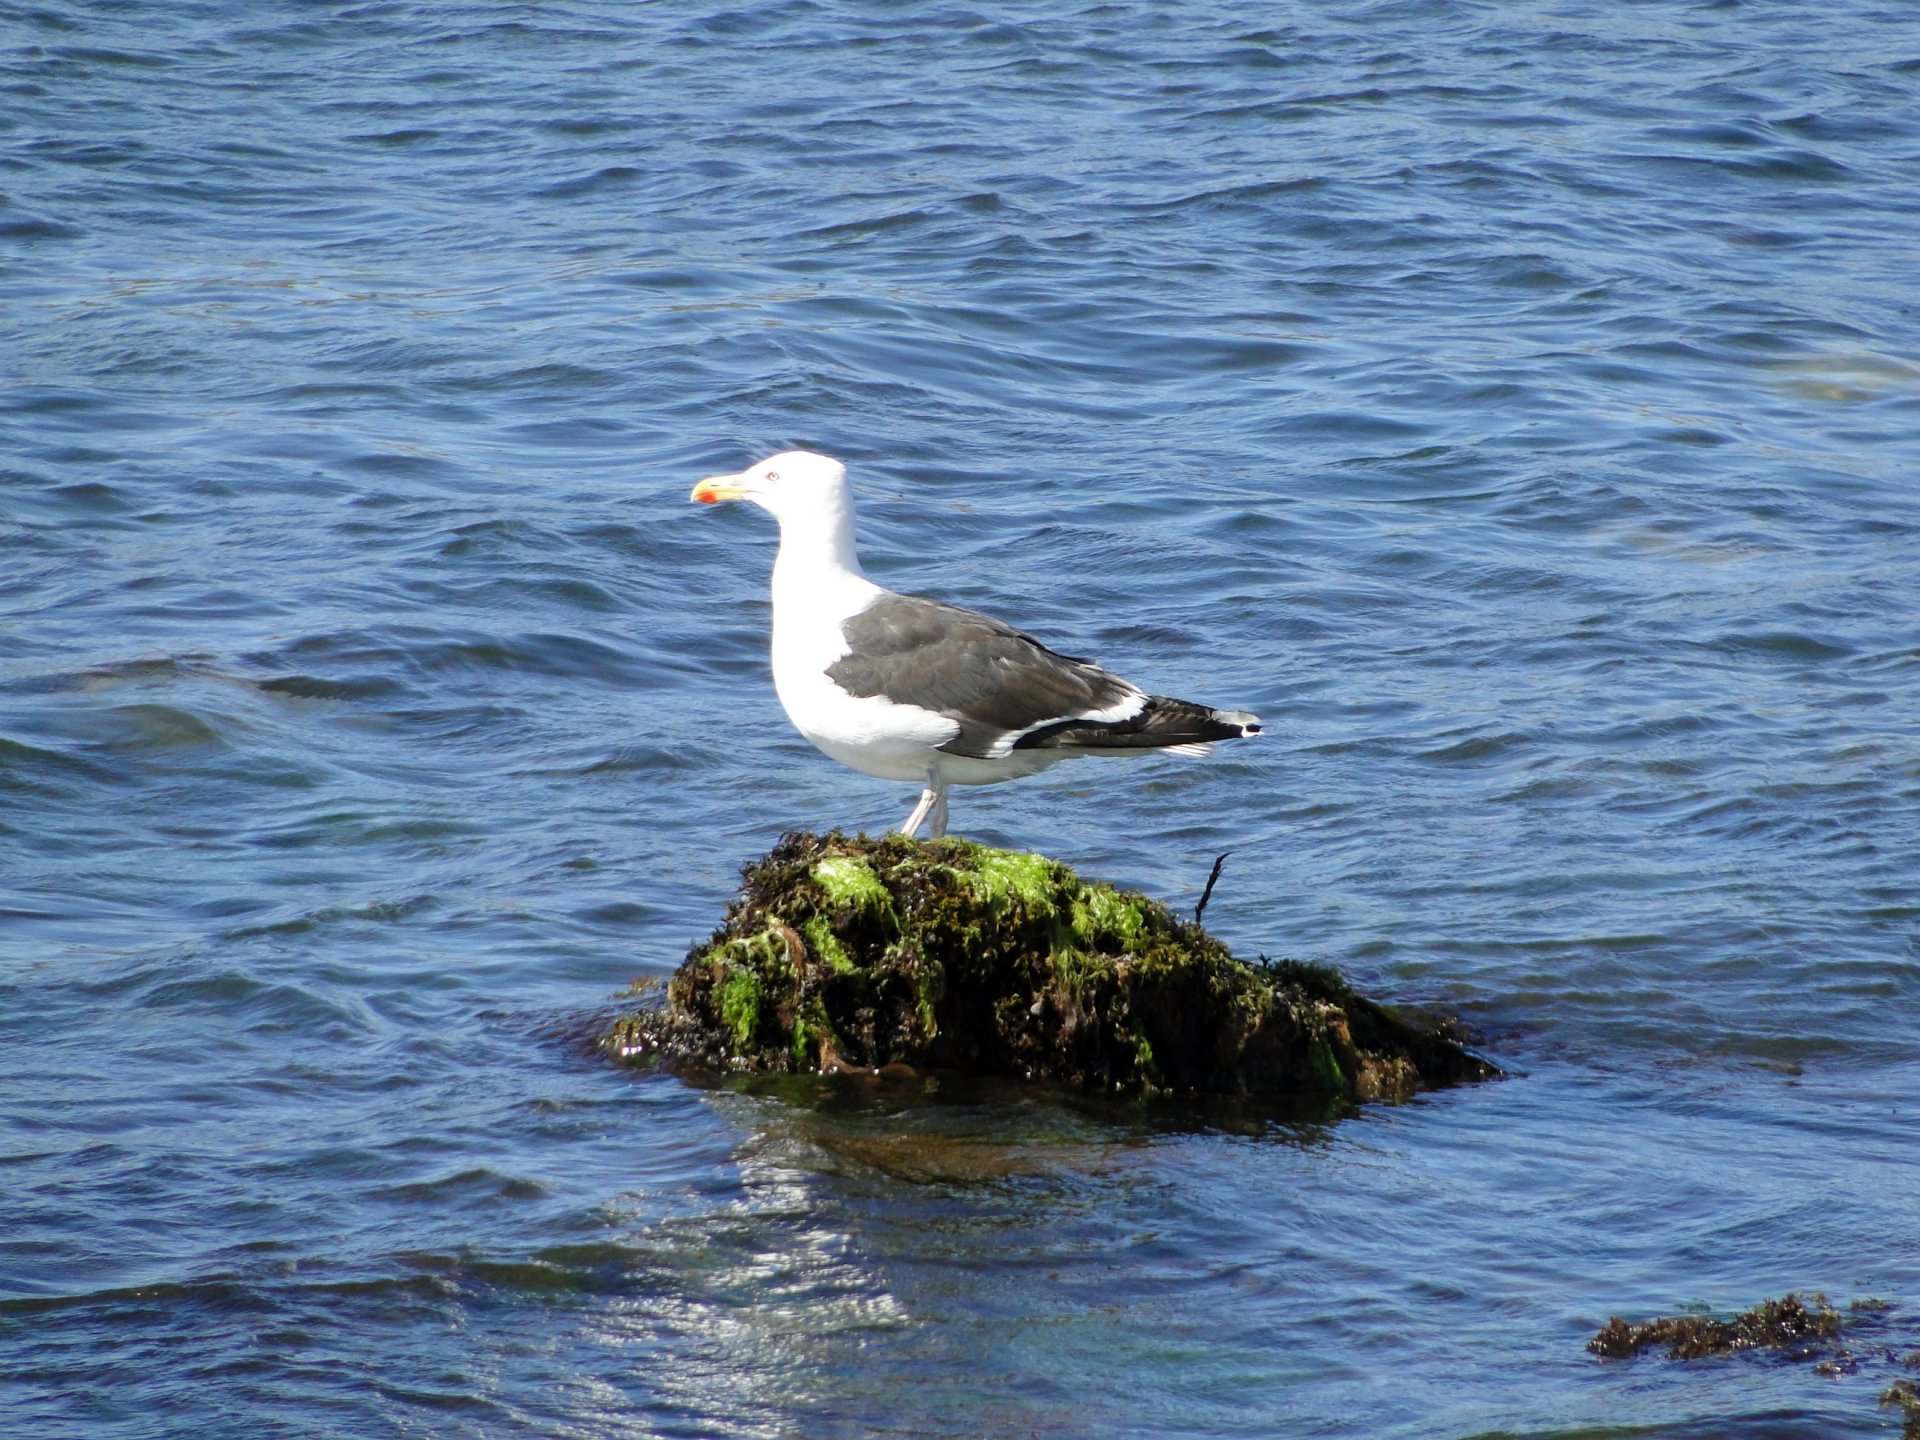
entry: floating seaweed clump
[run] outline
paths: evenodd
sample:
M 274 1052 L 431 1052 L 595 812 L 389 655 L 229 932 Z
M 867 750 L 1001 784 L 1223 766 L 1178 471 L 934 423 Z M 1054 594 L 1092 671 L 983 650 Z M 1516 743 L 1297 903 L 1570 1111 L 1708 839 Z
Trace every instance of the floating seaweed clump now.
M 1669 1358 L 1684 1360 L 1758 1349 L 1797 1351 L 1822 1348 L 1840 1333 L 1843 1317 L 1820 1295 L 1813 1296 L 1811 1306 L 1795 1291 L 1777 1300 L 1767 1300 L 1729 1322 L 1706 1316 L 1664 1317 L 1633 1326 L 1615 1315 L 1588 1344 L 1589 1351 L 1607 1358 L 1629 1358 L 1648 1348 L 1666 1346 Z
M 1689 1360 L 1754 1351 L 1772 1352 L 1790 1361 L 1813 1362 L 1814 1371 L 1829 1380 L 1858 1374 L 1862 1367 L 1895 1364 L 1920 1370 L 1920 1350 L 1900 1357 L 1896 1346 L 1886 1344 L 1890 1303 L 1873 1299 L 1854 1300 L 1844 1316 L 1819 1293 L 1805 1299 L 1795 1291 L 1777 1300 L 1768 1300 L 1730 1321 L 1701 1316 L 1666 1317 L 1632 1326 L 1616 1315 L 1588 1343 L 1589 1351 L 1609 1359 L 1628 1359 L 1647 1349 L 1665 1347 L 1670 1359 Z M 1920 1440 L 1920 1384 L 1905 1378 L 1896 1380 L 1880 1394 L 1880 1405 L 1900 1408 L 1904 1415 L 1903 1440 Z
M 868 1070 L 899 1064 L 1048 1080 L 1110 1093 L 1379 1098 L 1498 1073 L 1438 1028 L 1410 1023 L 1356 993 L 1333 970 L 1291 962 L 1244 964 L 1208 933 L 1143 896 L 1081 879 L 1058 861 L 959 840 L 850 837 L 792 833 L 743 873 L 743 888 L 714 936 L 695 946 L 666 987 L 665 1005 L 623 1016 L 603 1042 L 616 1054 L 738 1073 Z
M 1892 1384 L 1880 1395 L 1880 1405 L 1887 1407 L 1897 1407 L 1902 1411 L 1904 1421 L 1902 1431 L 1903 1440 L 1920 1440 L 1920 1385 L 1910 1379 L 1899 1379 Z M 1909 1363 L 1920 1358 L 1920 1354 L 1909 1358 Z

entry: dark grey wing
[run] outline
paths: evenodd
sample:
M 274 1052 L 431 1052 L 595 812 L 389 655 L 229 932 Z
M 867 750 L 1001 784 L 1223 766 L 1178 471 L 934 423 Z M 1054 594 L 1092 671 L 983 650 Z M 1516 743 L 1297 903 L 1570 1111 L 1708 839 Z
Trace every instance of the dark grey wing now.
M 1060 655 L 1029 636 L 987 616 L 937 601 L 887 594 L 845 622 L 842 628 L 851 652 L 832 664 L 826 673 L 839 686 L 857 697 L 879 696 L 941 714 L 959 723 L 960 733 L 939 748 L 952 754 L 980 758 L 1006 754 L 1019 737 L 1038 728 L 1086 717 L 1122 718 L 1145 702 L 1141 691 L 1088 661 Z

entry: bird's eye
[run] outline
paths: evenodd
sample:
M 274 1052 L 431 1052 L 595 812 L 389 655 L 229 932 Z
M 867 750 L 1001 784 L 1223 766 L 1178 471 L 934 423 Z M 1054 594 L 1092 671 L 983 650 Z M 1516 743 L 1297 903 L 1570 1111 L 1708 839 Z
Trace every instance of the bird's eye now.
M 765 474 L 765 479 L 769 482 L 774 482 L 778 481 L 780 477 L 778 471 L 770 470 Z

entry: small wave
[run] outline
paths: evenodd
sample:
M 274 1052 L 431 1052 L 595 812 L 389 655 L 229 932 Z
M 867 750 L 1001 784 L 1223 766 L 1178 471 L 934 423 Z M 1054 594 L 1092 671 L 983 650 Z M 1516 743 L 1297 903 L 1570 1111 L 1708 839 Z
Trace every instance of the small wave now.
M 382 132 L 371 132 L 349 135 L 342 138 L 348 143 L 374 145 L 386 148 L 399 148 L 428 143 L 442 138 L 443 132 L 427 128 L 408 128 Z
M 346 702 L 355 701 L 383 700 L 405 692 L 406 687 L 391 677 L 378 675 L 353 678 L 332 678 L 295 674 L 253 682 L 260 692 L 292 699 Z
M 82 228 L 49 218 L 28 214 L 0 215 L 0 240 L 29 244 L 36 241 L 80 239 L 88 233 Z
M 463 473 L 459 465 L 441 456 L 415 449 L 366 452 L 341 459 L 336 462 L 339 468 L 371 476 L 411 479 L 445 479 Z
M 134 500 L 118 487 L 99 481 L 86 481 L 57 487 L 49 493 L 62 503 L 74 509 L 95 514 L 126 514 L 137 508 Z
M 631 186 L 645 178 L 645 172 L 632 166 L 616 165 L 606 167 L 587 175 L 552 184 L 536 192 L 537 198 L 557 200 L 575 200 L 612 189 L 623 189 Z
M 213 722 L 198 713 L 174 705 L 159 703 L 139 703 L 109 707 L 99 712 L 104 734 L 87 747 L 99 751 L 169 752 L 228 747 L 228 742 Z
M 512 1175 L 487 1167 L 471 1167 L 454 1173 L 429 1180 L 414 1181 L 380 1187 L 370 1192 L 370 1198 L 395 1203 L 429 1203 L 435 1206 L 499 1200 L 521 1200 L 540 1197 L 549 1193 L 548 1187 L 540 1181 Z
M 261 1034 L 294 1034 L 337 1041 L 350 1034 L 365 1033 L 374 1026 L 370 1016 L 357 1004 L 328 998 L 309 986 L 265 980 L 235 971 L 226 970 L 193 976 L 169 978 L 147 987 L 138 999 L 143 1009 L 181 1014 L 218 1016 L 224 1026 Z
M 0 773 L 8 785 L 28 785 L 39 772 L 49 772 L 101 781 L 120 778 L 117 770 L 85 755 L 0 735 Z
M 705 770 L 711 765 L 711 754 L 695 747 L 630 744 L 620 746 L 608 755 L 580 765 L 532 770 L 524 773 L 535 775 L 559 774 L 581 776 L 622 773 L 681 773 Z
M 1835 640 L 1826 640 L 1804 633 L 1785 631 L 1765 632 L 1729 632 L 1704 643 L 1708 648 L 1726 653 L 1758 655 L 1805 661 L 1820 661 L 1844 659 L 1856 653 L 1854 646 Z
M 329 906 L 275 922 L 245 926 L 225 932 L 220 938 L 230 941 L 264 937 L 285 937 L 308 934 L 334 925 L 388 925 L 400 923 L 437 908 L 440 902 L 436 895 L 422 893 L 399 899 L 373 901 L 358 905 Z
M 276 650 L 248 657 L 256 664 L 279 665 L 300 661 L 299 674 L 305 674 L 314 661 L 346 662 L 363 673 L 362 684 L 384 681 L 397 689 L 403 683 L 383 671 L 397 670 L 423 676 L 438 676 L 465 670 L 522 672 L 563 677 L 621 677 L 623 683 L 645 684 L 646 674 L 638 654 L 598 638 L 560 632 L 530 632 L 512 635 L 462 634 L 412 627 L 341 631 L 304 637 Z
M 327 1281 L 305 1280 L 286 1282 L 248 1279 L 235 1275 L 211 1276 L 187 1281 L 168 1281 L 79 1292 L 0 1298 L 0 1316 L 30 1317 L 80 1309 L 101 1309 L 118 1316 L 152 1315 L 187 1309 L 203 1309 L 224 1313 L 262 1314 L 298 1297 L 382 1298 L 387 1297 L 441 1298 L 451 1292 L 446 1281 L 429 1270 L 420 1273 Z
M 1472 766 L 1506 759 L 1519 752 L 1534 749 L 1537 744 L 1536 738 L 1517 732 L 1503 732 L 1498 734 L 1470 736 L 1438 747 L 1416 752 L 1416 758 L 1434 764 L 1454 766 Z

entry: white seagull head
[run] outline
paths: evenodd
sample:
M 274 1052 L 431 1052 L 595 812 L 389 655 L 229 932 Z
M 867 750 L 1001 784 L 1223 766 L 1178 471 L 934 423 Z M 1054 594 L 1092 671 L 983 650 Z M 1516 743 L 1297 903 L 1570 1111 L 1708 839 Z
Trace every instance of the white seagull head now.
M 781 521 L 840 511 L 846 506 L 845 467 L 833 458 L 806 450 L 785 451 L 760 460 L 737 474 L 708 477 L 694 487 L 690 499 L 709 504 L 730 500 L 748 500 L 768 511 Z

